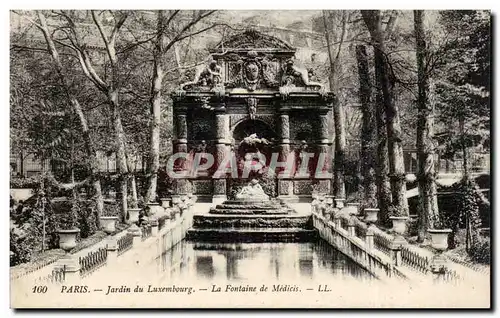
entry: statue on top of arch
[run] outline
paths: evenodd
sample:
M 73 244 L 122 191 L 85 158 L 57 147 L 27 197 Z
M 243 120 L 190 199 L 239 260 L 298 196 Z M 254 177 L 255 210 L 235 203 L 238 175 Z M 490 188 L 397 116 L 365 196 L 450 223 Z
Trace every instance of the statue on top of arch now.
M 181 85 L 181 90 L 191 89 L 196 86 L 201 87 L 206 87 L 215 88 L 222 85 L 222 69 L 220 65 L 218 65 L 217 61 L 211 58 L 208 64 L 203 68 L 198 70 L 194 80 L 190 82 L 185 83 Z

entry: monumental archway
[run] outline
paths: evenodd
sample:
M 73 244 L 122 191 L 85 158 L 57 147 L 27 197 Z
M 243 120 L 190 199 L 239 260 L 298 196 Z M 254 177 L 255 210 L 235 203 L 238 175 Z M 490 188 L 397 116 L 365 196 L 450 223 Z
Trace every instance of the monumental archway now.
M 294 59 L 295 49 L 283 41 L 250 29 L 233 37 L 211 50 L 211 60 L 205 68 L 197 74 L 193 81 L 183 84 L 173 95 L 174 103 L 173 107 L 176 137 L 174 141 L 174 152 L 194 152 L 201 149 L 214 155 L 216 163 L 220 163 L 226 155 L 239 146 L 237 144 L 247 133 L 267 134 L 273 150 L 279 152 L 281 159 L 292 152 L 300 152 L 305 142 L 309 152 L 322 153 L 329 153 L 331 148 L 330 134 L 327 121 L 334 103 L 334 96 L 323 88 L 321 84 L 309 80 L 307 71 L 297 67 Z M 212 194 L 214 201 L 222 201 L 227 197 L 230 175 L 217 176 L 205 175 L 178 180 L 175 191 L 180 195 L 192 190 L 196 195 Z M 277 180 L 279 197 L 289 199 L 297 195 L 310 195 L 313 181 L 309 178 L 292 177 Z M 331 188 L 329 178 L 314 180 L 320 192 L 329 193 Z

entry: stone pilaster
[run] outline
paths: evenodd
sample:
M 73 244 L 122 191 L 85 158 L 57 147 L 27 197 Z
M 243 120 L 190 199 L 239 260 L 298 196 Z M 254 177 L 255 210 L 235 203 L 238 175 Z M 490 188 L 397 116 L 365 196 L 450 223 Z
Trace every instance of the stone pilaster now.
M 331 174 L 331 161 L 332 159 L 330 155 L 330 145 L 322 143 L 318 145 L 316 166 L 314 171 L 315 177 L 318 181 L 318 193 L 329 194 L 331 193 L 331 181 L 332 183 Z
M 179 144 L 187 144 L 187 115 L 183 113 L 178 113 L 180 114 L 176 114 L 175 122 L 176 140 L 177 138 L 176 143 Z
M 283 113 L 281 114 L 280 115 L 280 126 L 279 124 L 281 142 L 284 143 L 289 144 L 290 142 L 290 132 L 289 115 L 284 113 Z
M 328 115 L 326 114 L 321 114 L 319 115 L 319 119 L 318 126 L 320 143 L 323 144 L 328 144 L 330 143 L 328 131 Z
M 216 142 L 215 149 L 216 147 L 215 158 L 214 157 L 215 170 L 219 168 L 220 165 L 228 154 L 229 134 L 229 119 L 225 112 L 225 107 L 221 106 L 215 110 L 216 112 L 215 116 Z M 220 177 L 213 180 L 213 185 L 214 193 L 212 198 L 212 202 L 217 204 L 221 203 L 227 199 L 226 186 L 226 182 L 225 175 L 220 176 Z
M 318 180 L 318 192 L 326 194 L 330 194 L 332 190 L 331 184 L 332 180 L 332 160 L 333 158 L 331 154 L 331 140 L 329 139 L 328 126 L 328 114 L 320 114 L 318 120 L 318 126 L 319 138 L 317 146 L 317 156 L 318 154 L 315 170 L 315 176 Z
M 212 203 L 219 204 L 227 200 L 226 187 L 227 187 L 226 183 L 226 179 L 213 179 L 213 187 L 214 191 L 212 199 Z
M 187 123 L 186 114 L 182 113 L 178 113 L 175 117 L 175 125 L 176 139 L 174 142 L 174 153 L 188 153 L 187 138 L 188 138 L 187 133 Z M 186 162 L 185 158 L 180 158 L 176 160 L 175 169 L 179 171 L 186 169 Z
M 288 157 L 290 154 L 290 132 L 289 115 L 285 113 L 280 114 L 279 125 L 280 143 L 279 148 L 280 152 L 279 157 L 279 161 L 283 163 L 287 161 Z M 278 178 L 278 194 L 279 198 L 289 201 L 293 201 L 296 197 L 293 191 L 293 181 L 291 180 L 292 176 L 290 175 L 285 175 Z M 286 168 L 282 168 L 281 171 L 285 171 Z

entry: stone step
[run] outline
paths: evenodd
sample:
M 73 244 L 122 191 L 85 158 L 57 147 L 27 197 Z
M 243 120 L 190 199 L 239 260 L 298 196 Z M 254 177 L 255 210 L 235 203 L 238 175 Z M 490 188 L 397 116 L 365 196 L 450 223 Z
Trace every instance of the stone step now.
M 226 215 L 230 214 L 234 215 L 249 214 L 256 215 L 254 214 L 276 215 L 280 214 L 282 215 L 286 215 L 290 213 L 291 211 L 287 209 L 273 209 L 259 208 L 245 209 L 241 209 L 241 207 L 237 208 L 223 208 L 211 209 L 209 213 L 212 214 L 222 214 Z
M 193 220 L 193 228 L 198 229 L 213 228 L 222 229 L 227 228 L 231 229 L 238 228 L 293 228 L 312 229 L 312 220 L 309 215 L 297 214 L 280 215 L 266 214 L 261 214 L 257 215 L 251 214 L 227 215 L 222 214 L 218 215 L 214 214 L 206 214 L 202 215 L 194 215 Z
M 249 243 L 272 242 L 310 242 L 318 239 L 318 235 L 316 230 L 297 228 L 271 228 L 267 229 L 263 228 L 243 228 L 235 229 L 225 228 L 221 229 L 217 228 L 206 228 L 202 229 L 190 229 L 187 233 L 186 239 L 199 242 L 218 242 Z

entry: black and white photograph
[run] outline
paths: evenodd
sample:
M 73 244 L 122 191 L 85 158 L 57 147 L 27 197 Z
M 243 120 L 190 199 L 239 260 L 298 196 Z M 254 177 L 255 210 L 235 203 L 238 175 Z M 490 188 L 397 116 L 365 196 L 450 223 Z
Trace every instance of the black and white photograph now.
M 10 308 L 155 308 L 160 309 L 339 308 L 491 308 L 492 212 L 491 193 L 492 13 L 488 10 L 402 10 L 396 9 L 362 10 L 319 9 L 301 10 L 73 9 L 28 10 L 11 8 L 9 38 L 10 223 Z

